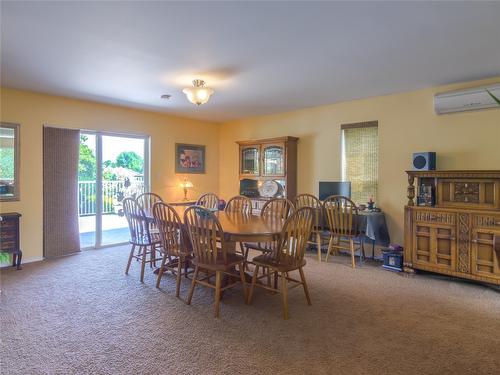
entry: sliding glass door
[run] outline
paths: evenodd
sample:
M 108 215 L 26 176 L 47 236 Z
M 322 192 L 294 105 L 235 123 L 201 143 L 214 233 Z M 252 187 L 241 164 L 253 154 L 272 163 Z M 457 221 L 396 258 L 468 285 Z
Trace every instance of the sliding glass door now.
M 125 197 L 134 197 L 149 190 L 149 138 L 145 136 L 137 136 L 106 133 L 82 132 L 80 139 L 80 156 L 78 189 L 79 195 L 79 215 L 81 248 L 93 248 L 123 243 L 127 242 L 129 238 L 128 226 L 122 210 L 122 202 Z

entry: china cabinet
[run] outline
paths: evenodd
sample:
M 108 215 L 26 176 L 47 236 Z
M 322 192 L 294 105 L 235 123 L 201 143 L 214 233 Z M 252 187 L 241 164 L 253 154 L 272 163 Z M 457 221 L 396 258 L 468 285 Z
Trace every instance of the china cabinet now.
M 404 263 L 406 271 L 423 270 L 491 283 L 500 285 L 500 171 L 408 171 L 408 202 L 405 208 L 405 250 Z M 429 199 L 422 199 L 430 190 L 434 196 Z
M 297 165 L 297 144 L 298 138 L 287 136 L 288 137 L 242 141 L 238 141 L 239 149 L 239 162 L 240 194 L 245 195 L 252 199 L 253 211 L 258 215 L 264 203 L 269 199 L 273 197 L 285 197 L 292 200 L 296 195 Z M 275 181 L 280 188 L 274 189 L 265 188 L 271 186 L 266 181 Z M 267 192 L 274 192 L 274 196 L 268 196 Z

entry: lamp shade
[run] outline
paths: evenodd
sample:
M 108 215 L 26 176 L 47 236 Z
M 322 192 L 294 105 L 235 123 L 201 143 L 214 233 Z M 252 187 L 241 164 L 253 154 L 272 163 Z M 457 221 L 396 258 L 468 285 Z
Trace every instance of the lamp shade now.
M 202 80 L 193 80 L 193 87 L 185 88 L 183 89 L 183 93 L 185 93 L 189 101 L 194 104 L 199 105 L 207 103 L 210 97 L 214 92 L 214 90 L 208 87 L 205 87 L 205 82 Z
M 184 188 L 193 188 L 193 186 L 194 186 L 192 182 L 188 180 L 185 180 L 181 182 L 181 187 Z

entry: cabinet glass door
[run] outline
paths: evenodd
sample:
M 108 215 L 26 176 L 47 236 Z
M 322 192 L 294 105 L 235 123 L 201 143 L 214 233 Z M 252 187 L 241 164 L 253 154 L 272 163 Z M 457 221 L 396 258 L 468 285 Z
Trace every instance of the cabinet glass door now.
M 263 175 L 270 176 L 284 176 L 284 147 L 280 145 L 270 145 L 263 148 Z
M 259 146 L 252 146 L 250 147 L 246 147 L 241 149 L 241 167 L 240 174 L 247 175 L 259 175 Z

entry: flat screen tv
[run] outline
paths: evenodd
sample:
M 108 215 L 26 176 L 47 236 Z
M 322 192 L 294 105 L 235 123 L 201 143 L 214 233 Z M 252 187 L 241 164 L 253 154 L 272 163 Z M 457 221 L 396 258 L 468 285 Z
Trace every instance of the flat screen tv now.
M 351 197 L 351 182 L 341 182 L 319 181 L 319 199 L 324 200 L 328 197 L 332 195 L 340 195 L 345 196 L 349 198 Z

